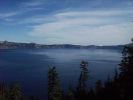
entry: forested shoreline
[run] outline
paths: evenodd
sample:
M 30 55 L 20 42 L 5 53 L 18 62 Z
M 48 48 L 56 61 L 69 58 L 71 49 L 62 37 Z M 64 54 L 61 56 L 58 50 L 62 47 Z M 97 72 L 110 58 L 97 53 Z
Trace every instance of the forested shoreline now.
M 91 45 L 87 45 L 85 46 L 81 45 L 67 44 L 50 44 L 52 45 L 44 44 L 30 43 L 22 43 L 14 42 L 4 41 L 0 41 L 0 49 L 62 49 L 60 48 L 65 49 L 115 49 L 119 50 L 123 49 L 124 45 L 109 45 L 103 46 Z
M 116 69 L 115 74 L 113 79 L 111 79 L 108 77 L 107 76 L 107 80 L 104 84 L 100 81 L 102 80 L 98 80 L 95 85 L 95 88 L 88 88 L 87 86 L 87 82 L 89 79 L 89 71 L 88 66 L 89 66 L 88 62 L 84 61 L 81 61 L 80 68 L 80 73 L 78 82 L 76 88 L 70 85 L 68 88 L 68 89 L 67 93 L 64 93 L 61 86 L 60 81 L 59 74 L 56 68 L 57 67 L 50 67 L 48 72 L 48 100 L 114 100 L 133 100 L 133 45 L 131 44 L 129 45 L 125 45 L 125 46 L 122 53 L 122 60 L 119 65 L 120 67 L 120 74 Z M 25 96 L 25 93 L 21 87 L 18 83 L 16 83 L 10 86 L 7 86 L 3 81 L 0 85 L 0 100 L 39 100 L 38 97 L 34 96 L 28 96 L 30 97 Z M 47 98 L 43 98 L 43 100 L 47 99 Z

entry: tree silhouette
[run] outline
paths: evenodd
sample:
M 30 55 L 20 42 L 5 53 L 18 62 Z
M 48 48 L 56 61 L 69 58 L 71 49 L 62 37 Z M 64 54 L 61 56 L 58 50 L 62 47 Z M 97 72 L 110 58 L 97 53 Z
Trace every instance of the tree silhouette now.
M 88 70 L 87 66 L 88 68 L 88 63 L 84 61 L 81 61 L 80 67 L 81 71 L 78 84 L 77 89 L 77 91 L 76 96 L 78 100 L 84 99 L 83 100 L 87 99 L 88 91 L 87 87 L 88 75 Z
M 81 73 L 80 72 L 79 83 L 77 88 L 80 92 L 80 90 L 83 91 L 81 90 L 86 90 L 87 88 L 88 74 L 88 70 L 87 66 L 88 68 L 88 63 L 84 61 L 82 61 L 80 65 Z
M 16 83 L 14 84 L 10 87 L 10 92 L 9 90 L 10 95 L 10 99 L 13 100 L 22 100 L 23 98 L 23 94 L 20 86 Z
M 70 86 L 69 85 L 67 94 L 64 99 L 65 100 L 77 100 L 75 98 L 75 94 L 74 89 Z
M 61 87 L 60 88 L 60 83 L 59 79 L 58 74 L 56 71 L 56 69 L 54 66 L 53 68 L 49 68 L 48 77 L 48 99 L 51 100 L 61 100 L 62 96 Z
M 3 83 L 1 83 L 0 86 L 0 100 L 9 100 L 8 91 L 8 90 L 5 84 Z
M 123 51 L 123 58 L 120 65 L 121 66 L 120 69 L 120 74 L 119 78 L 121 89 L 121 98 L 124 100 L 133 100 L 133 43 L 126 45 Z
M 99 80 L 96 82 L 95 91 L 96 89 L 96 94 L 99 94 L 101 91 L 103 87 L 102 86 L 101 80 Z

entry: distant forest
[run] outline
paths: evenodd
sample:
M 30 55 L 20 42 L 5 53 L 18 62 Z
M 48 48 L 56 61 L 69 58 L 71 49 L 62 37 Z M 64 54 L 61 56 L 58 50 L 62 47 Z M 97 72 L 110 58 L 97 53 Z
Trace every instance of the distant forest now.
M 0 49 L 34 49 L 45 48 L 43 49 L 48 48 L 49 49 L 53 48 L 57 49 L 58 48 L 62 48 L 66 49 L 64 48 L 69 49 L 69 48 L 72 49 L 117 49 L 122 50 L 124 46 L 125 45 L 117 45 L 103 46 L 90 45 L 86 46 L 80 45 L 66 44 L 53 44 L 49 45 L 43 44 L 29 43 L 22 43 L 12 42 L 4 41 L 0 41 Z
M 87 82 L 89 79 L 89 75 L 88 62 L 84 61 L 81 61 L 80 68 L 80 72 L 79 79 L 77 85 L 77 87 L 75 88 L 70 85 L 68 88 L 68 89 L 67 93 L 64 93 L 61 87 L 60 82 L 59 75 L 56 69 L 56 67 L 53 67 L 49 68 L 48 75 L 48 100 L 133 100 L 133 40 L 132 43 L 128 45 L 125 45 L 123 50 L 122 53 L 123 56 L 121 61 L 119 65 L 120 66 L 120 70 L 119 74 L 117 70 L 116 69 L 115 74 L 113 79 L 111 79 L 108 77 L 106 82 L 103 85 L 101 81 L 102 80 L 98 80 L 95 85 L 95 88 L 88 88 L 87 86 Z M 14 84 L 10 86 L 6 86 L 3 81 L 3 83 L 0 84 L 0 100 L 38 100 L 38 98 L 33 96 L 27 97 L 25 97 L 24 93 L 19 85 L 20 84 Z M 42 99 L 45 100 L 46 98 Z

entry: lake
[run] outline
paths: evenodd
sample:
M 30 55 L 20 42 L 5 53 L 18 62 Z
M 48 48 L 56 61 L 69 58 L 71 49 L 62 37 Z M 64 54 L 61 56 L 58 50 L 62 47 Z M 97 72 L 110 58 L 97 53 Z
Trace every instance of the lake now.
M 4 50 L 0 50 L 0 81 L 9 84 L 16 82 L 20 82 L 19 83 L 22 87 L 26 95 L 34 95 L 40 97 L 38 98 L 43 98 L 43 97 L 47 98 L 47 79 L 48 75 L 47 75 L 49 67 L 52 66 L 56 66 L 60 79 L 63 90 L 67 91 L 67 86 L 71 84 L 74 87 L 76 87 L 80 73 L 80 63 L 83 59 L 89 63 L 88 70 L 89 68 L 89 76 L 88 87 L 94 87 L 97 80 L 102 80 L 103 82 L 108 79 L 107 78 L 108 76 L 113 77 L 114 73 L 114 70 L 119 68 L 118 64 L 120 63 L 122 54 L 121 55 L 121 51 L 117 50 L 87 49 L 32 49 L 34 50 L 28 49 L 17 49 L 15 50 L 11 49 L 7 50 L 2 49 Z

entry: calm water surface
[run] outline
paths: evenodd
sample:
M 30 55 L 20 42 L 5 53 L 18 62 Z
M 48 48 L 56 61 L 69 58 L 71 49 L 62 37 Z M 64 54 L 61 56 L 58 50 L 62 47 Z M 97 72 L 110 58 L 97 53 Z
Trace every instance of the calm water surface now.
M 117 68 L 119 68 L 118 64 L 120 63 L 121 57 L 121 52 L 117 50 L 108 50 L 88 49 L 44 49 L 22 50 L 18 49 L 16 50 L 0 50 L 0 81 L 4 81 L 9 84 L 15 82 L 19 82 L 23 88 L 25 92 L 25 94 L 30 95 L 35 95 L 41 98 L 43 97 L 47 98 L 47 74 L 49 66 L 56 66 L 60 77 L 61 83 L 63 89 L 66 90 L 68 85 L 70 84 L 76 87 L 79 75 L 80 75 L 80 67 L 79 65 L 82 59 L 88 61 L 89 65 L 89 80 L 88 85 L 90 86 L 94 86 L 94 83 L 99 79 L 103 81 L 103 82 L 107 79 L 108 75 L 113 78 L 114 70 Z

